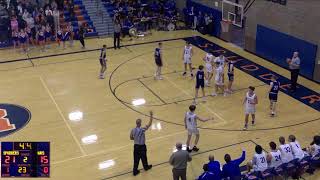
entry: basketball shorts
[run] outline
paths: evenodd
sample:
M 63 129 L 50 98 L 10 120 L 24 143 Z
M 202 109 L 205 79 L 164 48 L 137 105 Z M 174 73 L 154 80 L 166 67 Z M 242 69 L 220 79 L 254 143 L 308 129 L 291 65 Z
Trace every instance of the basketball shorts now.
M 197 81 L 196 84 L 196 89 L 197 89 L 201 88 L 199 87 L 204 88 L 204 83 L 205 85 L 204 80 L 200 80 L 202 81 Z
M 228 80 L 230 81 L 234 81 L 234 74 L 228 73 Z
M 275 102 L 277 102 L 278 96 L 278 94 L 273 93 L 269 93 L 269 100 Z
M 221 79 L 218 77 L 216 77 L 215 80 L 215 84 L 219 86 L 220 86 L 224 85 L 222 81 L 222 77 Z
M 255 107 L 246 107 L 245 110 L 245 114 L 255 114 L 256 110 Z
M 160 58 L 156 58 L 155 61 L 156 65 L 160 67 L 164 66 L 163 65 L 162 60 Z
M 188 57 L 186 57 L 185 55 L 184 60 L 184 64 L 191 64 L 192 62 L 191 61 L 191 57 L 186 56 Z
M 214 72 L 213 71 L 212 65 L 207 63 L 206 63 L 205 67 L 206 65 L 206 71 L 210 73 Z
M 199 133 L 199 132 L 198 128 L 190 128 L 186 129 L 188 130 L 188 135 L 196 134 L 197 136 Z
M 100 58 L 99 59 L 101 67 L 102 66 L 106 66 L 106 59 Z

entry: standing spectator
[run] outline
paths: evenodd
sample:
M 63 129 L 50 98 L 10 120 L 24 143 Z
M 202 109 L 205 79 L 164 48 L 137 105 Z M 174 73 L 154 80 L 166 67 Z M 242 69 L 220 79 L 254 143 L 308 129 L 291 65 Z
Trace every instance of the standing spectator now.
M 225 154 L 224 159 L 226 163 L 223 167 L 222 173 L 224 178 L 230 178 L 230 180 L 239 180 L 241 179 L 241 175 L 240 166 L 239 168 L 240 164 L 245 160 L 246 153 L 245 155 L 245 150 L 242 150 L 242 154 L 240 158 L 233 160 L 231 160 L 231 156 L 229 154 Z
M 121 25 L 119 20 L 115 20 L 114 25 L 114 49 L 119 48 L 120 50 L 120 39 Z
M 173 167 L 172 171 L 173 175 L 173 180 L 179 180 L 180 177 L 181 179 L 182 180 L 186 180 L 187 164 L 188 161 L 189 163 L 192 159 L 190 155 L 187 150 L 182 150 L 182 143 L 178 142 L 177 144 L 176 142 L 176 147 L 177 151 L 172 154 L 169 160 L 169 162 Z
M 82 44 L 82 47 L 84 50 L 85 46 L 85 42 L 84 41 L 86 30 L 84 26 L 84 24 L 83 22 L 80 26 L 78 34 L 80 43 Z
M 14 14 L 11 18 L 11 28 L 12 32 L 17 31 L 18 31 L 19 27 L 18 29 L 18 23 L 17 18 Z
M 203 167 L 204 172 L 199 176 L 197 180 L 214 180 L 215 177 L 213 173 L 208 171 L 208 164 L 204 164 Z
M 289 57 L 287 60 L 288 65 L 289 63 L 289 68 L 291 72 L 291 92 L 295 92 L 296 90 L 297 82 L 299 73 L 300 65 L 300 61 L 299 54 L 297 51 L 293 53 L 293 57 L 290 59 Z
M 209 156 L 208 171 L 213 173 L 214 175 L 214 180 L 221 180 L 221 176 L 222 172 L 221 174 L 220 164 L 219 162 L 214 160 L 214 156 L 212 155 Z
M 142 163 L 145 170 L 147 171 L 152 168 L 152 167 L 153 166 L 148 164 L 147 155 L 147 148 L 145 144 L 145 132 L 148 130 L 152 123 L 153 119 L 153 113 L 151 110 L 150 114 L 150 118 L 149 122 L 145 127 L 141 127 L 141 119 L 137 119 L 136 122 L 136 128 L 133 128 L 130 135 L 130 139 L 134 141 L 134 160 L 133 175 L 135 176 L 139 174 L 140 172 L 138 169 L 140 158 L 142 161 Z
M 54 8 L 53 13 L 54 28 L 54 32 L 57 32 L 58 31 L 58 27 L 60 27 L 60 22 L 59 18 L 60 14 L 59 10 L 56 8 Z

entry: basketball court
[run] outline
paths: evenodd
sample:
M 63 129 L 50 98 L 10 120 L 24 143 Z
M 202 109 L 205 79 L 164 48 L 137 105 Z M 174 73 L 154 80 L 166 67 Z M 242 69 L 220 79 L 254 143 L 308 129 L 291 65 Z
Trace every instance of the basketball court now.
M 284 78 L 290 78 L 288 71 L 280 67 L 221 40 L 189 31 L 154 32 L 152 36 L 122 42 L 123 47 L 119 50 L 114 50 L 111 46 L 113 39 L 87 39 L 87 49 L 82 50 L 76 41 L 74 47 L 64 50 L 51 45 L 51 49 L 44 53 L 39 53 L 39 49 L 33 49 L 26 55 L 10 49 L 0 50 L 0 73 L 2 86 L 0 93 L 2 103 L 14 104 L 27 108 L 31 113 L 31 120 L 17 132 L 2 137 L 0 141 L 51 141 L 51 179 L 64 180 L 78 179 L 152 180 L 156 179 L 163 180 L 171 179 L 171 166 L 167 163 L 177 141 L 185 143 L 187 134 L 183 122 L 184 115 L 194 96 L 195 80 L 188 77 L 183 77 L 182 51 L 186 41 L 201 42 L 198 46 L 194 45 L 193 66 L 197 68 L 202 62 L 206 52 L 202 50 L 210 46 L 223 48 L 249 60 L 262 67 L 269 69 Z M 207 103 L 198 103 L 196 112 L 199 116 L 216 118 L 212 121 L 199 123 L 201 136 L 199 144 L 200 152 L 192 154 L 193 159 L 188 168 L 188 179 L 195 179 L 202 171 L 202 165 L 208 161 L 209 154 L 213 154 L 224 165 L 223 155 L 229 152 L 234 159 L 240 156 L 242 147 L 247 151 L 247 160 L 251 159 L 256 144 L 260 144 L 268 151 L 268 142 L 277 140 L 279 136 L 296 135 L 303 148 L 307 146 L 314 135 L 319 133 L 320 114 L 317 105 L 310 104 L 311 99 L 306 99 L 307 103 L 280 91 L 277 116 L 272 119 L 269 115 L 269 101 L 267 97 L 269 86 L 246 70 L 236 68 L 235 73 L 234 93 L 229 96 L 207 97 Z M 142 118 L 144 124 L 148 122 L 148 114 L 150 110 L 154 111 L 155 120 L 146 135 L 149 163 L 155 165 L 151 171 L 143 172 L 136 177 L 132 177 L 133 153 L 133 143 L 129 139 L 130 130 L 134 127 L 136 118 Z M 257 123 L 247 131 L 242 131 L 244 120 L 244 110 L 242 102 L 248 86 L 254 86 L 259 100 L 257 107 Z M 162 42 L 164 59 L 163 80 L 155 81 L 153 77 L 155 70 L 153 53 L 158 42 Z M 107 53 L 108 65 L 106 79 L 102 80 L 98 78 L 100 66 L 98 60 L 100 53 L 99 48 L 106 43 L 108 47 Z M 313 92 L 320 92 L 320 85 L 299 76 L 299 85 Z M 208 96 L 212 93 L 213 87 L 209 87 L 205 89 Z M 319 174 L 305 179 L 320 179 Z

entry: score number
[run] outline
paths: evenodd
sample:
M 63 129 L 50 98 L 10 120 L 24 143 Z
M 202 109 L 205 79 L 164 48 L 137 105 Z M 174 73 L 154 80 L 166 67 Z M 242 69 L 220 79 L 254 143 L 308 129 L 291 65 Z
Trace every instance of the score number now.
M 6 163 L 4 164 L 16 163 L 16 156 L 12 156 L 6 155 L 5 158 L 4 162 Z M 24 163 L 28 163 L 28 157 L 27 156 L 23 156 L 22 158 L 22 162 Z
M 20 142 L 16 144 L 15 145 L 15 149 L 24 150 L 31 150 L 32 148 L 32 143 L 24 142 Z

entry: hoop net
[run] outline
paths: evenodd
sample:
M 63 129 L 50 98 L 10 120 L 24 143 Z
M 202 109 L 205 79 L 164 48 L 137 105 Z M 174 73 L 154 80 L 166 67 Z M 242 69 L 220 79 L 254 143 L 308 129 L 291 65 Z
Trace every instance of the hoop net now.
M 232 23 L 233 22 L 227 21 L 222 20 L 221 22 L 220 20 L 221 28 L 222 32 L 229 32 L 229 28 Z

